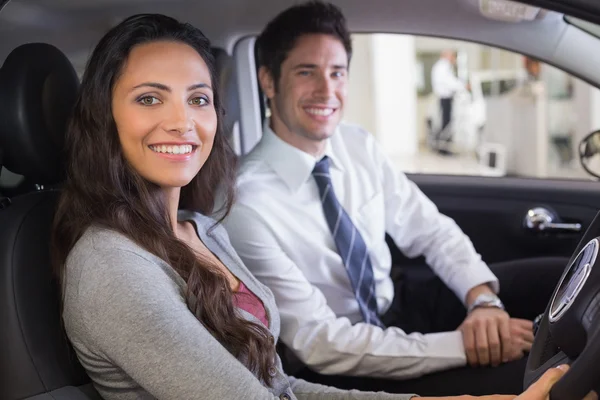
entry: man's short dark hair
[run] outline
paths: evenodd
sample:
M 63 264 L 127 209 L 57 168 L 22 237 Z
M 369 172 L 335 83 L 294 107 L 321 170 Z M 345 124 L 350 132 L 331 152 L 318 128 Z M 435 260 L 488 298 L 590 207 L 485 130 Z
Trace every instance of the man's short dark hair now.
M 276 88 L 280 77 L 282 64 L 301 36 L 311 34 L 324 34 L 333 36 L 342 43 L 346 51 L 349 63 L 352 52 L 352 48 L 350 34 L 346 25 L 346 20 L 340 9 L 335 5 L 318 1 L 311 1 L 293 6 L 282 12 L 269 22 L 258 38 L 256 43 L 257 49 L 258 65 L 266 67 L 272 75 Z

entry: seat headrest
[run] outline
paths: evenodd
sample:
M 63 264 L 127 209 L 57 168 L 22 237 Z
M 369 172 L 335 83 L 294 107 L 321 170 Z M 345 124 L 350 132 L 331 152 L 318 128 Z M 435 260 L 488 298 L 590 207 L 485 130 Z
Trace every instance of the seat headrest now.
M 0 146 L 4 150 L 3 165 L 10 171 L 22 175 L 39 184 L 56 184 L 64 178 L 64 160 L 63 147 L 66 128 L 79 88 L 79 80 L 76 72 L 67 57 L 58 49 L 52 45 L 40 43 L 29 43 L 16 48 L 9 54 L 0 70 Z

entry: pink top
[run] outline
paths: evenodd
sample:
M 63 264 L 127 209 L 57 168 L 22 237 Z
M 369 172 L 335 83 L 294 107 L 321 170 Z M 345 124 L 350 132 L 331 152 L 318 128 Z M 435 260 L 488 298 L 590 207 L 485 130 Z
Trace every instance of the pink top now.
M 234 294 L 234 305 L 242 309 L 256 317 L 258 319 L 268 328 L 268 322 L 265 309 L 263 304 L 259 298 L 255 295 L 240 281 L 238 290 Z

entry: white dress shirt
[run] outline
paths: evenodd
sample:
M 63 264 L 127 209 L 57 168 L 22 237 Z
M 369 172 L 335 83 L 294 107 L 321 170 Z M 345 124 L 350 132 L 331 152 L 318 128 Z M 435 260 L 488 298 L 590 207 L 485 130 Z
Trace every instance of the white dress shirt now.
M 456 92 L 465 89 L 465 85 L 461 80 L 456 77 L 451 63 L 447 59 L 441 58 L 434 64 L 432 71 L 432 89 L 436 96 L 440 98 L 452 98 Z
M 409 378 L 467 364 L 461 334 L 457 331 L 431 334 L 408 334 L 396 327 L 384 329 L 362 322 L 362 316 L 347 273 L 325 218 L 317 186 L 311 172 L 317 159 L 284 142 L 267 127 L 259 144 L 243 159 L 238 176 L 238 198 L 225 223 L 233 246 L 252 273 L 273 291 L 281 316 L 281 339 L 305 364 L 322 373 L 394 378 Z M 371 135 L 359 127 L 341 124 L 327 144 L 325 155 L 331 158 L 330 174 L 336 195 L 363 237 L 370 252 L 376 286 L 377 305 L 381 315 L 387 311 L 394 296 L 394 288 L 390 278 L 391 256 L 385 241 L 385 233 L 389 233 L 403 253 L 410 257 L 425 255 L 427 262 L 463 302 L 469 289 L 490 281 L 494 290 L 498 290 L 498 281 L 453 220 L 439 213 L 435 205 L 403 174 L 397 172 Z

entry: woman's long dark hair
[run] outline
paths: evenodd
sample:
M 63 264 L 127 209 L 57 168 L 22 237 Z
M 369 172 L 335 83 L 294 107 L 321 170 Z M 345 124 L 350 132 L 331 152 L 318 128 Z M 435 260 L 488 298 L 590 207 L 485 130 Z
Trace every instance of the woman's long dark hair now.
M 217 186 L 222 186 L 226 200 L 221 215 L 227 215 L 233 202 L 235 171 L 235 156 L 227 141 L 223 129 L 223 112 L 215 70 L 215 63 L 208 40 L 198 29 L 165 16 L 148 14 L 130 17 L 108 32 L 100 41 L 88 62 L 67 134 L 68 175 L 55 218 L 52 241 L 53 263 L 59 277 L 63 280 L 65 264 L 69 253 L 88 227 L 95 225 L 105 227 L 124 234 L 145 249 L 169 263 L 187 283 L 186 301 L 191 312 L 233 355 L 237 357 L 268 386 L 272 380 L 268 371 L 274 361 L 275 349 L 264 326 L 244 320 L 235 310 L 232 291 L 225 276 L 206 258 L 202 259 L 174 235 L 162 190 L 156 185 L 142 178 L 126 161 L 123 154 L 111 108 L 113 88 L 132 49 L 137 45 L 157 41 L 175 41 L 189 45 L 197 51 L 209 67 L 214 93 L 213 103 L 218 117 L 218 125 L 211 154 L 195 178 L 182 189 L 179 207 L 211 216 L 215 206 Z

